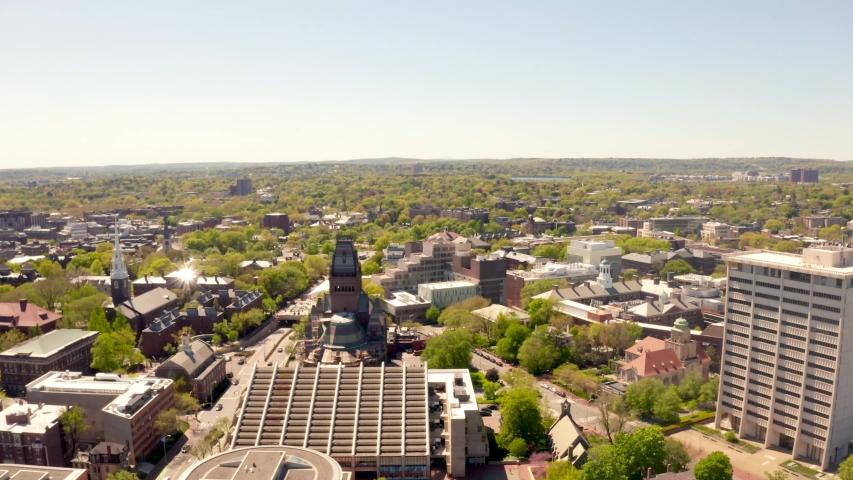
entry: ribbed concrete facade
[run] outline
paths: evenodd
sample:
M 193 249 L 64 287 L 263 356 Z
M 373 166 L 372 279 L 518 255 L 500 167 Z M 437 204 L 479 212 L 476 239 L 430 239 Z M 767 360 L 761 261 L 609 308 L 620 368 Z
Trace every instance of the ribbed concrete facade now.
M 790 450 L 795 458 L 802 458 L 826 468 L 844 460 L 848 454 L 848 444 L 853 438 L 853 342 L 843 340 L 853 338 L 853 250 L 834 247 L 806 248 L 801 256 L 771 252 L 747 252 L 726 257 L 728 268 L 728 285 L 721 385 L 716 425 L 730 425 L 742 437 Z
M 430 460 L 427 401 L 428 389 L 426 368 L 401 367 L 329 366 L 305 366 L 298 363 L 292 367 L 254 368 L 231 448 L 259 445 L 281 445 L 308 448 L 330 455 L 344 470 L 372 472 L 389 479 L 428 479 Z

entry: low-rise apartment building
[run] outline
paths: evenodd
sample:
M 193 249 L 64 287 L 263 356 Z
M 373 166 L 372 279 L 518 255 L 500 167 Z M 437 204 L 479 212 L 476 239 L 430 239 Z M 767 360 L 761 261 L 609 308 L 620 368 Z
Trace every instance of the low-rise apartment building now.
M 413 294 L 402 291 L 390 292 L 386 290 L 384 298 L 380 299 L 380 309 L 392 317 L 395 323 L 399 324 L 408 321 L 412 321 L 420 323 L 428 323 L 426 316 L 426 312 L 433 304 Z
M 88 372 L 93 359 L 91 349 L 100 332 L 74 329 L 58 329 L 25 341 L 18 345 L 0 353 L 0 380 L 5 391 L 11 394 L 24 393 L 27 384 L 51 371 L 62 371 L 67 370 Z

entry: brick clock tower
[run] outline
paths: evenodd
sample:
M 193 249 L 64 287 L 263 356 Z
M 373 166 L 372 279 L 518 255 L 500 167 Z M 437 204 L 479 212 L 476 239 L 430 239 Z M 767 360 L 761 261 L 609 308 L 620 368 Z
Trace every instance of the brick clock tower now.
M 359 311 L 359 303 L 362 290 L 362 275 L 359 261 L 352 236 L 340 235 L 337 240 L 331 268 L 329 290 L 331 298 L 331 311 L 336 312 L 351 312 L 355 313 Z

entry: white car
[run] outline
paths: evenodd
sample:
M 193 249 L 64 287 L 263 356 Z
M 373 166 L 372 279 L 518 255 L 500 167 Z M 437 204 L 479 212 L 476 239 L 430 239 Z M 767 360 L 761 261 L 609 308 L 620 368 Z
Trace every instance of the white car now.
M 540 386 L 545 389 L 548 390 L 550 390 L 550 386 L 544 383 L 541 383 Z

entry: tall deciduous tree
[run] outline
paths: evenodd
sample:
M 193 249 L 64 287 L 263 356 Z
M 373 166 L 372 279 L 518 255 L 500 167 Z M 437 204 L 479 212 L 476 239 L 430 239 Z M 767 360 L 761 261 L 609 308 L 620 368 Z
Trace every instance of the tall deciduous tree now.
M 662 381 L 656 378 L 645 378 L 630 385 L 626 393 L 626 400 L 632 409 L 642 416 L 652 416 L 655 401 L 667 390 Z
M 540 374 L 550 370 L 558 363 L 561 353 L 549 335 L 547 325 L 540 325 L 531 336 L 524 340 L 518 351 L 517 357 L 520 363 L 533 374 Z
M 542 416 L 539 406 L 539 396 L 537 391 L 527 388 L 513 388 L 502 395 L 501 410 L 503 418 L 501 432 L 498 437 L 498 442 L 506 448 L 514 440 L 519 438 L 528 444 L 540 444 L 544 438 L 545 430 L 542 420 Z
M 499 356 L 511 362 L 516 362 L 519 350 L 524 342 L 531 334 L 528 328 L 519 324 L 511 324 L 506 330 L 503 337 L 497 342 L 496 351 Z
M 63 430 L 70 443 L 70 450 L 72 458 L 76 455 L 79 444 L 79 440 L 88 428 L 87 420 L 87 414 L 84 409 L 78 406 L 75 406 L 68 409 L 60 415 L 59 420 Z
M 444 369 L 453 368 L 467 368 L 472 358 L 472 351 L 474 346 L 472 334 L 465 329 L 447 330 L 442 334 L 429 340 L 423 353 L 422 358 L 429 363 L 430 368 Z

